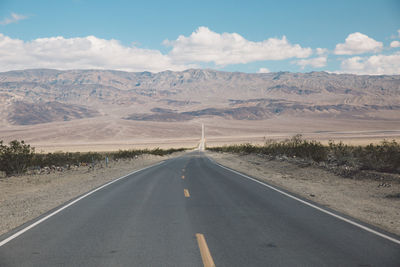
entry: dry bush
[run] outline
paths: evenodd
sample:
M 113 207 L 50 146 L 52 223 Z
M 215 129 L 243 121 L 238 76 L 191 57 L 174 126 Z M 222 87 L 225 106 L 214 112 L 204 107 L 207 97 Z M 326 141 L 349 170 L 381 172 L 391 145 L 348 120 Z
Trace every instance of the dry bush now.
M 9 145 L 4 145 L 2 140 L 0 143 L 0 171 L 5 172 L 7 176 L 12 175 L 19 175 L 25 172 L 30 165 L 31 165 L 34 154 L 34 148 L 27 144 L 23 141 L 20 142 L 16 140 L 9 142 Z
M 400 173 L 400 144 L 394 140 L 389 142 L 385 140 L 376 145 L 372 144 L 365 146 L 354 146 L 346 145 L 341 142 L 337 143 L 331 141 L 328 146 L 324 146 L 320 142 L 303 140 L 301 135 L 297 135 L 292 138 L 284 141 L 268 141 L 262 146 L 256 146 L 249 144 L 236 145 L 208 148 L 210 151 L 253 154 L 251 153 L 275 156 L 281 156 L 294 157 L 311 160 L 318 162 L 325 162 L 328 164 L 336 166 L 346 166 L 350 167 L 352 171 L 367 170 L 372 170 L 381 172 Z

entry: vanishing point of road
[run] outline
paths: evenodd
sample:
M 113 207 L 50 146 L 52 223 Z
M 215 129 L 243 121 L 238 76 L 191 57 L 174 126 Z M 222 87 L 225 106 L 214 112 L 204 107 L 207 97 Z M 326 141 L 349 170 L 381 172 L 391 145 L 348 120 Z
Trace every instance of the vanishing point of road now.
M 306 205 L 303 199 L 293 196 L 218 165 L 208 158 L 201 152 L 193 152 L 138 171 L 100 188 L 42 216 L 0 237 L 0 266 L 284 266 L 400 266 L 400 243 L 399 238 L 339 214 L 321 211 L 317 204 Z

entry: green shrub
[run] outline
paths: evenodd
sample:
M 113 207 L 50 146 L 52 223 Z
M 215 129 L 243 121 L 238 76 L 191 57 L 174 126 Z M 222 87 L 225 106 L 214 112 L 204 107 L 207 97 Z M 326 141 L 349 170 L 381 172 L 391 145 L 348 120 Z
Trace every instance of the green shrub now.
M 279 142 L 273 141 L 268 141 L 261 148 L 262 153 L 275 156 L 281 156 L 296 157 L 308 159 L 311 159 L 317 162 L 325 161 L 327 158 L 328 152 L 327 148 L 320 143 L 321 142 L 303 140 L 301 135 L 296 135 L 290 139 L 283 141 Z
M 3 145 L 3 141 L 0 141 L 0 170 L 6 173 L 7 177 L 9 175 L 17 174 L 18 175 L 24 173 L 31 164 L 34 153 L 34 148 L 27 144 L 23 141 L 20 142 L 16 140 L 10 142 L 8 146 L 7 145 Z
M 341 142 L 335 144 L 333 141 L 329 142 L 329 146 L 323 146 L 320 142 L 303 140 L 299 134 L 292 138 L 284 141 L 268 141 L 262 146 L 256 146 L 249 144 L 235 145 L 207 148 L 209 150 L 219 152 L 244 153 L 248 154 L 252 153 L 263 154 L 273 156 L 280 156 L 297 157 L 306 159 L 310 159 L 316 162 L 327 162 L 341 166 L 345 165 L 357 169 L 373 170 L 383 172 L 400 173 L 400 144 L 394 140 L 390 142 L 385 140 L 377 145 L 371 144 L 367 146 L 356 146 L 346 145 Z
M 147 149 L 131 150 L 120 150 L 117 152 L 110 153 L 110 154 L 114 160 L 123 159 L 130 159 L 140 155 L 147 154 L 162 156 L 164 156 L 175 152 L 179 152 L 187 150 L 184 148 L 173 149 L 175 148 L 168 149 L 164 149 L 156 148 L 151 150 Z
M 110 153 L 112 156 L 114 160 L 122 159 L 126 159 L 133 158 L 138 155 L 142 154 L 143 150 L 119 150 L 118 152 Z
M 32 165 L 42 167 L 49 166 L 57 166 L 74 165 L 78 165 L 82 163 L 88 164 L 93 162 L 97 162 L 105 158 L 99 153 L 93 152 L 82 153 L 78 152 L 73 153 L 67 152 L 66 153 L 62 152 L 53 152 L 55 153 L 39 154 L 35 154 L 32 161 Z
M 164 149 L 156 148 L 151 150 L 147 149 L 133 150 L 121 150 L 104 154 L 93 152 L 88 152 L 84 153 L 76 152 L 72 153 L 68 152 L 58 152 L 43 154 L 34 153 L 34 148 L 22 141 L 20 142 L 15 140 L 10 142 L 8 146 L 3 144 L 3 141 L 0 141 L 0 171 L 5 172 L 7 176 L 11 175 L 24 173 L 28 168 L 47 167 L 57 166 L 58 167 L 69 165 L 79 165 L 83 163 L 89 164 L 92 163 L 96 163 L 104 160 L 106 155 L 115 160 L 133 158 L 136 156 L 144 154 L 150 154 L 162 156 L 181 151 L 187 150 L 183 148 L 173 149 Z
M 336 160 L 338 165 L 342 165 L 355 163 L 354 162 L 355 153 L 355 148 L 351 146 L 343 144 L 344 143 L 340 142 L 336 145 L 333 141 L 329 141 L 329 148 L 334 160 Z
M 390 142 L 385 140 L 377 145 L 371 144 L 362 149 L 358 152 L 362 170 L 363 169 L 376 170 L 385 172 L 400 173 L 400 145 L 394 140 Z

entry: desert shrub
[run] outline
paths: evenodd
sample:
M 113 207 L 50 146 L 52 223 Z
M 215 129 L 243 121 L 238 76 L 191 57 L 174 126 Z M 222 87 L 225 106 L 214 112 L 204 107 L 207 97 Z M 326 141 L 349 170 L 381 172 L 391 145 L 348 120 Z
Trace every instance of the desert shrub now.
M 32 161 L 32 165 L 41 167 L 50 166 L 57 166 L 74 165 L 78 165 L 82 163 L 90 163 L 99 161 L 103 159 L 103 157 L 100 153 L 92 152 L 83 153 L 77 152 L 73 153 L 69 152 L 63 153 L 65 152 L 53 152 L 55 153 L 39 154 L 35 154 Z
M 248 143 L 244 144 L 234 145 L 225 145 L 221 147 L 207 147 L 208 150 L 218 152 L 223 152 L 238 153 L 249 154 L 253 153 L 257 153 L 261 151 L 260 147 L 255 146 Z
M 296 157 L 308 159 L 311 159 L 317 162 L 325 161 L 327 158 L 328 152 L 327 148 L 320 143 L 321 142 L 303 140 L 301 135 L 297 135 L 289 139 L 280 142 L 272 141 L 267 141 L 261 149 L 262 153 L 275 156 L 280 156 L 284 155 L 290 157 Z
M 59 167 L 69 165 L 79 165 L 82 163 L 90 164 L 91 163 L 96 163 L 105 159 L 106 154 L 103 154 L 95 152 L 88 152 L 84 153 L 76 152 L 73 153 L 69 152 L 57 152 L 44 154 L 40 153 L 34 153 L 34 148 L 22 141 L 20 142 L 15 140 L 4 146 L 3 141 L 0 141 L 0 171 L 5 172 L 7 176 L 11 175 L 24 173 L 29 168 L 39 168 L 55 166 Z M 107 156 L 115 160 L 133 158 L 136 156 L 144 154 L 150 154 L 162 156 L 177 152 L 187 150 L 184 148 L 172 149 L 164 149 L 156 148 L 151 150 L 147 149 L 133 150 L 121 150 L 114 152 L 107 153 Z
M 32 163 L 32 159 L 34 155 L 34 148 L 27 144 L 23 141 L 20 142 L 16 140 L 9 142 L 9 145 L 4 145 L 2 140 L 0 143 L 0 170 L 6 173 L 7 177 L 9 175 L 16 174 L 18 175 L 24 173 L 31 164 Z
M 357 155 L 360 161 L 362 169 L 376 170 L 385 172 L 400 173 L 400 144 L 395 141 L 388 141 L 384 140 L 378 145 L 371 144 L 358 151 Z
M 310 159 L 316 162 L 326 162 L 338 166 L 346 165 L 351 167 L 355 170 L 373 170 L 383 172 L 400 173 L 400 144 L 394 140 L 389 142 L 385 140 L 376 145 L 372 144 L 365 146 L 356 146 L 346 145 L 341 142 L 336 144 L 332 140 L 328 146 L 323 146 L 320 142 L 303 140 L 300 135 L 293 136 L 293 138 L 278 142 L 276 141 L 266 141 L 263 146 L 256 146 L 249 144 L 235 145 L 206 148 L 209 150 L 219 152 L 244 153 L 248 154 L 252 153 L 263 154 L 273 156 L 281 156 L 296 157 Z
M 162 149 L 162 151 L 163 151 L 161 156 L 167 155 L 177 152 L 182 152 L 188 150 L 185 148 L 172 148 L 168 149 Z
M 315 141 L 311 141 L 303 140 L 300 135 L 296 135 L 290 139 L 283 141 L 278 142 L 276 141 L 266 141 L 263 146 L 257 146 L 249 144 L 235 145 L 226 146 L 220 147 L 208 148 L 209 150 L 218 152 L 222 152 L 243 153 L 249 154 L 253 153 L 262 154 L 273 156 L 283 156 L 304 158 L 311 159 L 317 162 L 323 161 L 327 159 L 328 150 L 320 143 Z
M 119 150 L 118 152 L 110 153 L 113 159 L 115 160 L 122 159 L 126 159 L 133 158 L 138 155 L 142 154 L 143 150 Z
M 119 150 L 118 152 L 110 153 L 110 154 L 114 160 L 123 159 L 130 159 L 140 155 L 147 154 L 163 156 L 176 152 L 181 152 L 187 150 L 184 148 L 173 149 L 175 148 L 168 149 L 164 149 L 156 148 L 151 150 L 147 149 L 131 150 Z
M 78 154 L 78 158 L 79 162 L 89 163 L 94 162 L 95 162 L 99 161 L 103 159 L 103 157 L 100 153 L 94 152 L 88 152 L 86 153 L 80 153 Z
M 329 146 L 330 152 L 332 156 L 338 165 L 346 165 L 362 169 L 396 173 L 400 173 L 400 145 L 394 140 L 389 142 L 385 140 L 378 144 L 372 144 L 365 146 L 355 146 L 345 145 L 341 142 L 337 144 L 330 142 Z
M 347 145 L 346 145 L 341 142 L 337 144 L 330 140 L 329 145 L 329 149 L 334 160 L 336 160 L 337 164 L 340 165 L 350 164 L 354 163 L 354 156 L 355 158 L 354 151 L 355 151 L 354 147 Z
M 149 154 L 155 155 L 162 156 L 166 155 L 166 151 L 163 150 L 159 148 L 156 148 L 154 149 L 150 151 L 149 150 Z

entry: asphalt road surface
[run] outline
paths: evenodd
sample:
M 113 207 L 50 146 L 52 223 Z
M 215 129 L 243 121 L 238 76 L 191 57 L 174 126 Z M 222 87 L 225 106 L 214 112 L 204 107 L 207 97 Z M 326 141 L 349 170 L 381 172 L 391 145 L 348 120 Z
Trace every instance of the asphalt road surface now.
M 87 196 L 56 213 L 35 226 L 14 238 L 8 238 L 36 221 L 31 222 L 1 237 L 0 266 L 213 266 L 298 266 L 400 266 L 400 245 L 394 241 L 382 237 L 309 206 L 299 201 L 215 164 L 200 152 L 193 152 L 138 172 L 117 181 Z M 389 234 L 395 241 L 399 238 Z

